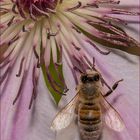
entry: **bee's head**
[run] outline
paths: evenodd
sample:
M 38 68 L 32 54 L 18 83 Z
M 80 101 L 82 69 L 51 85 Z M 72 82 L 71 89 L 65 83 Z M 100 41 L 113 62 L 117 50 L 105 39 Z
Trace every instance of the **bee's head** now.
M 81 75 L 81 88 L 82 92 L 80 92 L 84 95 L 88 96 L 89 94 L 89 96 L 96 95 L 94 96 L 99 96 L 99 93 L 101 92 L 97 92 L 101 90 L 101 76 L 97 71 L 91 70 L 87 70 L 86 73 Z
M 101 78 L 99 73 L 93 70 L 87 70 L 85 74 L 81 75 L 81 82 L 84 84 L 93 84 L 94 82 L 94 84 L 100 81 Z

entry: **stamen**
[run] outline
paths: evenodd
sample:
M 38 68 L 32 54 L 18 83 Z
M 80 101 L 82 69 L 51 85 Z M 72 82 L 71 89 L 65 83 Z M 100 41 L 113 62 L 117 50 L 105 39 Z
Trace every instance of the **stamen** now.
M 68 7 L 67 11 L 71 11 L 70 12 L 75 10 L 81 7 L 82 5 L 82 4 L 79 0 L 78 3 L 75 7 L 69 8 Z
M 55 36 L 59 33 L 60 29 L 57 29 L 59 30 L 55 33 L 50 33 L 50 29 L 48 29 L 47 39 L 48 38 L 49 40 L 51 36 Z
M 8 42 L 8 46 L 9 46 L 13 43 L 19 39 L 19 36 L 15 36 L 13 39 Z
M 14 105 L 22 92 L 22 90 L 24 86 L 27 75 L 27 71 L 25 71 L 23 76 L 22 79 L 18 92 L 13 102 L 13 106 Z
M 29 108 L 30 110 L 34 99 L 36 99 L 37 93 L 36 91 L 37 89 L 38 77 L 36 75 L 36 66 L 34 66 L 32 74 L 32 78 L 33 88 L 31 99 L 29 104 Z
M 23 65 L 23 63 L 25 59 L 25 57 L 23 57 L 20 63 L 20 65 L 19 70 L 17 75 L 16 73 L 16 77 L 20 77 L 22 71 Z
M 46 8 L 49 12 L 55 14 L 57 12 L 55 10 L 48 8 Z
M 92 61 L 93 59 L 93 65 L 92 63 L 93 67 L 92 68 L 96 67 L 95 66 L 95 57 L 93 57 Z
M 28 109 L 30 110 L 34 99 L 34 87 L 33 90 L 31 98 Z
M 99 8 L 99 5 L 96 3 L 94 3 L 88 4 L 88 2 L 86 6 L 82 6 L 84 7 L 82 8 L 91 7 Z
M 114 91 L 117 87 L 119 83 L 123 81 L 123 79 L 118 80 L 120 81 L 115 82 L 115 83 L 112 87 L 112 88 Z
M 94 43 L 88 40 L 85 42 L 87 42 L 91 45 L 100 53 L 104 55 L 108 55 L 110 52 L 111 51 L 105 52 L 101 51 Z
M 75 71 L 74 68 L 70 68 L 72 72 L 76 85 L 78 85 L 78 79 Z
M 36 66 L 34 64 L 32 75 L 32 79 L 33 89 L 36 90 L 38 79 L 38 77 L 36 75 Z M 36 98 L 36 94 L 35 93 L 37 92 L 33 92 L 34 94 L 34 100 Z
M 104 28 L 113 32 L 114 33 L 121 35 L 124 34 L 122 35 L 126 35 L 126 32 L 122 30 L 117 28 L 110 22 L 105 22 L 107 21 L 101 22 L 97 22 L 93 21 L 95 22 L 89 20 L 88 22 L 87 20 L 88 24 L 91 24 L 89 25 L 93 26 L 95 25 L 100 26 Z
M 121 19 L 114 17 L 112 17 L 105 15 L 104 14 L 103 18 L 111 21 L 108 22 L 115 21 L 113 22 L 118 22 L 122 24 L 127 25 L 127 22 Z
M 2 62 L 4 63 L 0 65 L 0 69 L 4 67 L 11 62 L 9 61 L 11 60 L 6 60 L 8 61 Z
M 69 90 L 66 86 L 65 88 L 60 84 L 56 82 L 56 81 L 52 79 L 52 82 L 54 82 L 54 84 L 60 88 L 62 91 L 63 89 L 63 93 L 65 93 Z M 63 82 L 63 81 L 62 80 L 62 82 Z
M 15 17 L 16 16 L 13 16 L 10 21 L 9 21 L 7 25 L 10 26 L 12 24 Z
M 40 54 L 40 66 L 43 64 L 44 60 L 45 47 L 44 49 L 41 45 Z
M 42 14 L 43 14 L 48 17 L 49 17 L 49 14 L 46 12 L 45 12 L 37 7 L 33 4 L 32 3 L 33 8 L 34 8 L 39 12 Z
M 135 12 L 127 11 L 120 9 L 112 9 L 112 14 L 118 14 L 131 15 L 140 15 L 140 12 Z
M 0 85 L 3 83 L 8 74 L 11 69 L 11 67 L 8 67 L 4 74 L 1 76 L 0 77 Z
M 64 79 L 60 73 L 59 72 L 57 67 L 56 69 L 57 64 L 56 66 L 55 64 L 55 66 L 57 73 L 57 74 L 59 78 L 59 81 L 60 79 L 63 84 L 64 84 L 64 88 L 63 86 L 52 79 L 52 80 L 59 88 L 63 90 L 63 93 L 65 93 L 69 90 L 66 85 Z
M 71 27 L 78 33 L 82 33 L 81 32 L 80 30 L 77 30 L 79 29 L 74 26 Z
M 78 47 L 72 42 L 72 44 L 75 48 L 76 50 L 80 51 L 81 49 L 82 48 Z
M 37 20 L 33 13 L 32 4 L 29 9 L 29 12 L 30 16 L 33 20 Z
M 109 90 L 104 96 L 105 97 L 109 96 L 118 86 L 119 82 L 123 81 L 123 79 L 120 80 L 114 83 L 115 84 L 111 87 L 113 88 Z
M 105 78 L 101 77 L 101 81 L 104 85 L 105 83 L 105 85 L 109 90 L 113 90 L 111 88 L 104 79 Z
M 33 50 L 34 54 L 37 59 L 37 68 L 40 68 L 40 61 L 39 56 L 35 48 L 35 47 L 34 45 Z
M 14 4 L 12 8 L 13 13 L 18 14 L 18 12 L 16 10 L 16 4 Z
M 88 59 L 86 55 L 83 56 L 83 57 L 86 62 L 88 66 L 87 65 L 88 69 L 93 69 L 92 66 L 93 66 L 89 59 Z
M 97 3 L 104 4 L 104 3 L 115 4 L 119 4 L 120 2 L 120 0 L 117 1 L 113 0 L 107 0 L 109 1 L 105 0 L 106 1 L 102 0 L 98 0 L 100 1 L 97 1 Z
M 73 67 L 68 60 L 70 58 L 68 58 L 66 54 L 65 56 L 65 50 L 64 52 L 64 56 L 67 63 L 71 71 L 74 78 L 74 80 L 77 86 L 78 82 L 78 79 L 75 71 Z M 72 61 L 72 60 L 71 59 L 71 61 Z
M 51 77 L 49 73 L 49 71 L 46 71 L 48 79 L 54 91 L 56 91 L 58 94 L 63 95 L 67 95 L 63 93 L 56 89 L 55 84 L 54 86 L 54 81 Z
M 76 66 L 80 65 L 79 66 L 84 70 L 82 71 L 86 71 L 87 67 L 85 63 L 83 63 L 83 59 L 81 57 L 80 60 L 74 56 L 72 57 L 78 62 Z
M 25 29 L 25 25 L 23 25 L 22 30 L 23 32 L 27 32 L 29 31 Z
M 21 4 L 17 1 L 16 0 L 16 4 L 19 12 L 21 16 L 21 17 L 26 18 L 26 17 L 21 6 L 19 5 Z
M 73 69 L 82 74 L 84 74 L 84 72 L 77 67 L 75 66 L 74 65 Z

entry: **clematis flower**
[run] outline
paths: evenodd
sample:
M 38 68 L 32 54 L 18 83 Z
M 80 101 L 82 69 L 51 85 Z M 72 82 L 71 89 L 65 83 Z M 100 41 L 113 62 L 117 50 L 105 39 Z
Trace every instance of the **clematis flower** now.
M 1 21 L 0 25 L 1 31 L 1 42 L 0 61 L 1 75 L 0 79 L 1 89 L 1 132 L 3 140 L 54 140 L 55 136 L 49 127 L 56 110 L 51 101 L 55 101 L 57 105 L 61 98 L 70 89 L 69 93 L 75 93 L 74 88 L 78 82 L 79 72 L 83 72 L 87 69 L 92 68 L 101 72 L 103 78 L 102 80 L 106 91 L 111 88 L 111 84 L 117 80 L 126 77 L 125 75 L 120 73 L 125 69 L 122 67 L 112 66 L 119 70 L 117 73 L 120 74 L 119 78 L 112 75 L 115 70 L 111 70 L 109 63 L 113 58 L 113 62 L 118 64 L 122 61 L 124 61 L 124 65 L 128 60 L 122 60 L 119 56 L 126 57 L 128 53 L 135 55 L 140 55 L 140 44 L 127 33 L 123 28 L 127 27 L 131 29 L 127 23 L 139 23 L 138 15 L 140 15 L 138 6 L 128 6 L 120 5 L 119 1 L 111 0 L 59 0 L 0 0 L 0 9 Z M 114 132 L 110 133 L 111 129 L 105 132 L 106 138 L 110 139 L 123 140 L 127 139 L 132 140 L 138 140 L 138 123 L 137 118 L 132 114 L 137 111 L 130 99 L 127 98 L 127 91 L 129 97 L 130 88 L 129 90 L 125 81 L 124 86 L 114 93 L 116 98 L 121 97 L 116 102 L 112 99 L 110 99 L 118 109 L 124 119 L 127 128 L 124 133 L 119 134 Z M 43 94 L 46 89 L 44 89 L 44 81 L 51 95 Z M 128 74 L 133 74 L 137 80 L 138 72 L 128 71 Z M 72 81 L 70 77 L 74 78 L 71 87 L 69 81 Z M 67 95 L 68 100 L 70 100 L 72 95 L 68 94 Z M 115 50 L 117 49 L 126 52 L 124 53 Z M 125 112 L 121 109 L 122 105 L 125 109 Z M 135 56 L 130 56 L 136 61 Z M 119 54 L 113 56 L 112 53 Z M 130 79 L 125 78 L 129 81 L 130 83 Z M 137 131 L 133 133 L 135 129 Z

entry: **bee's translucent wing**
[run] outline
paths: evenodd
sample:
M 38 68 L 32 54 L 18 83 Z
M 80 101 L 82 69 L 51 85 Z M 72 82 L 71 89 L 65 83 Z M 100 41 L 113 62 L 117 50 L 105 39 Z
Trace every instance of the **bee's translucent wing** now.
M 67 125 L 68 127 L 70 123 L 74 120 L 75 116 L 75 109 L 77 102 L 78 98 L 78 94 L 69 102 L 71 103 L 69 103 L 59 112 L 58 113 L 52 123 L 51 128 L 53 130 L 57 131 L 67 127 Z
M 121 117 L 117 111 L 111 106 L 111 103 L 110 105 L 104 97 L 102 97 L 101 103 L 103 114 L 104 112 L 104 120 L 107 125 L 108 126 L 112 129 L 116 131 L 121 131 L 123 130 L 125 126 L 123 121 Z

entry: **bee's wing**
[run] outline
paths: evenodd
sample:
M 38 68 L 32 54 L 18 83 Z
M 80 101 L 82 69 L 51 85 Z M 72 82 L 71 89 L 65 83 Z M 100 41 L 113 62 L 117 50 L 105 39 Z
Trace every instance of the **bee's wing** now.
M 104 120 L 107 125 L 108 126 L 112 129 L 116 131 L 121 131 L 123 130 L 125 126 L 123 121 L 121 117 L 117 111 L 111 106 L 111 103 L 110 105 L 104 97 L 102 97 L 101 104 L 100 102 L 102 109 L 102 110 L 104 114 L 103 117 L 104 115 Z
M 78 97 L 78 93 L 60 112 L 59 111 L 52 123 L 51 128 L 53 130 L 60 130 L 67 127 L 67 125 L 68 127 L 70 123 L 74 120 L 75 116 L 75 109 L 79 95 Z

